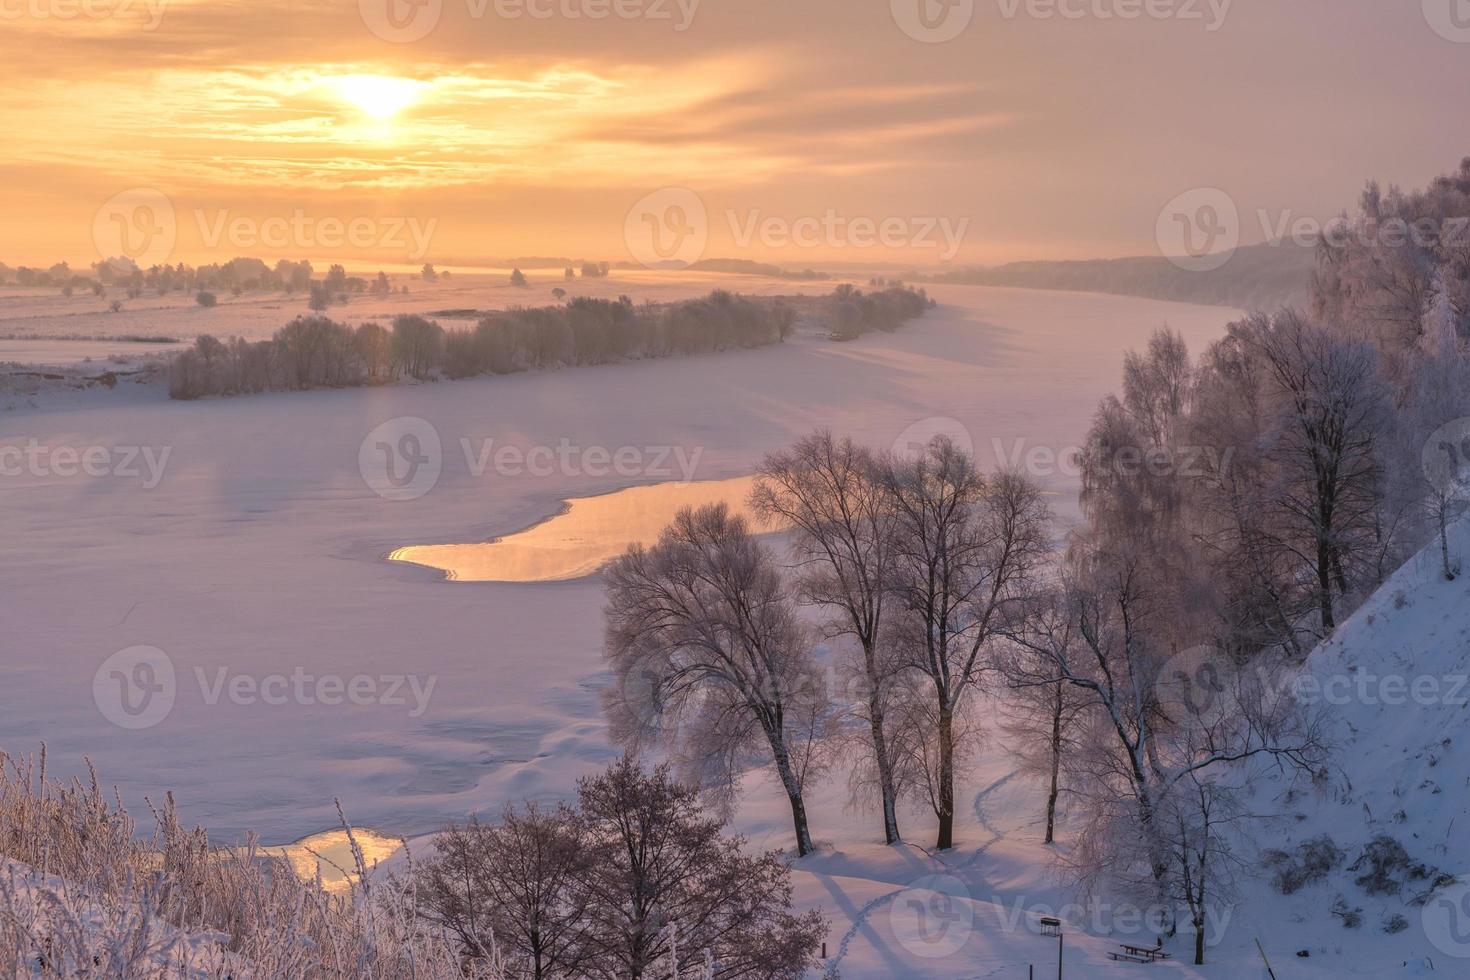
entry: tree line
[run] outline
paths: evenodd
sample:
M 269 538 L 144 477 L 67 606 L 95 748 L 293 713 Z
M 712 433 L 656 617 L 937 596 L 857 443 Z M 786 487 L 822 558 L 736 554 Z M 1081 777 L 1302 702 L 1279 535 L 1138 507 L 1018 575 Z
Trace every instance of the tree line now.
M 176 399 L 327 387 L 351 387 L 391 383 L 401 379 L 458 378 L 767 346 L 784 341 L 795 329 L 799 312 L 790 300 L 749 298 L 717 290 L 704 298 L 674 303 L 636 305 L 627 297 L 611 300 L 578 297 L 558 306 L 513 309 L 484 316 L 473 329 L 445 330 L 436 321 L 417 315 L 398 315 L 388 327 L 370 321 L 354 327 L 320 315 L 298 317 L 266 341 L 225 340 L 205 334 L 172 361 L 169 393 Z M 852 289 L 818 303 L 820 314 L 841 325 L 844 338 L 873 329 L 893 329 L 929 308 L 928 297 L 902 289 L 868 295 Z

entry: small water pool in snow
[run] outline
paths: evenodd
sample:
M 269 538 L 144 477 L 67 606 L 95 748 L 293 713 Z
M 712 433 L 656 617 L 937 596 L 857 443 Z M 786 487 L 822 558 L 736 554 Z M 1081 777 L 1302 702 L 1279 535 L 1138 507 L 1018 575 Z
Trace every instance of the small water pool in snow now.
M 397 549 L 388 558 L 441 570 L 450 581 L 518 583 L 567 581 L 594 574 L 634 543 L 652 544 L 680 508 L 723 502 L 755 523 L 748 502 L 755 478 L 747 476 L 728 480 L 638 486 L 603 495 L 568 500 L 560 514 L 520 532 L 482 543 L 413 546 Z
M 285 858 L 297 875 L 306 880 L 313 880 L 319 871 L 323 886 L 330 893 L 346 892 L 356 874 L 356 864 L 347 832 L 339 828 L 310 836 L 293 844 L 259 848 L 263 854 Z M 353 828 L 352 834 L 362 851 L 364 862 L 368 870 L 398 852 L 404 845 L 400 838 L 386 836 L 366 828 Z

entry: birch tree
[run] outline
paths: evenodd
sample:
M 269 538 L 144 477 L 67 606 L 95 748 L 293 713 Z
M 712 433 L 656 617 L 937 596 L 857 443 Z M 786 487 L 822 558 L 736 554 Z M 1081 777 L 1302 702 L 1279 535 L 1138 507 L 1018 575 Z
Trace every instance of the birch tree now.
M 866 721 L 881 806 L 885 844 L 901 839 L 896 812 L 897 788 L 886 720 L 895 665 L 892 653 L 881 645 L 885 608 L 895 555 L 896 515 L 872 453 L 848 439 L 835 440 L 829 431 L 820 430 L 783 452 L 768 455 L 762 465 L 752 500 L 755 510 L 774 525 L 789 526 L 794 532 L 794 560 L 803 599 L 832 613 L 824 627 L 827 638 L 851 637 L 860 652 L 854 672 L 859 679 L 864 702 L 859 710 Z

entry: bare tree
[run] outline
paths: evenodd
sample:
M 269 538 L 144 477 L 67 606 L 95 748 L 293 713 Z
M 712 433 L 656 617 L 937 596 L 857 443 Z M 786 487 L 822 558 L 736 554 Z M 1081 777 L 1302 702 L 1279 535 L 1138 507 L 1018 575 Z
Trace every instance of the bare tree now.
M 1232 848 L 1232 841 L 1250 820 L 1233 790 L 1221 781 L 1207 778 L 1198 771 L 1190 773 L 1175 786 L 1168 799 L 1167 818 L 1160 824 L 1169 861 L 1169 892 L 1188 912 L 1194 939 L 1194 964 L 1204 965 L 1211 909 L 1234 900 L 1236 879 L 1245 864 Z
M 817 911 L 798 916 L 792 913 L 789 871 L 773 854 L 747 856 L 742 838 L 722 834 L 722 820 L 706 815 L 696 788 L 676 783 L 663 766 L 647 775 L 628 756 L 603 774 L 579 782 L 579 809 L 591 856 L 582 882 L 581 901 L 591 951 L 579 975 L 606 980 L 689 980 L 703 976 L 706 962 L 714 962 L 718 977 L 800 980 L 814 964 L 825 923 Z
M 606 656 L 617 681 L 604 696 L 615 739 L 633 748 L 657 739 L 678 753 L 683 767 L 729 799 L 744 761 L 762 743 L 788 797 L 799 856 L 813 850 L 804 798 L 805 783 L 819 761 L 818 753 L 829 720 L 824 687 L 801 622 L 772 552 L 751 534 L 744 519 L 721 504 L 680 511 L 652 548 L 635 545 L 607 569 Z
M 434 839 L 435 857 L 417 870 L 420 900 L 427 916 L 455 936 L 470 959 L 487 959 L 499 951 L 513 975 L 543 980 L 575 974 L 588 954 L 586 930 L 579 901 L 580 882 L 588 872 L 588 851 L 576 815 L 564 806 L 547 813 L 530 802 L 523 813 L 507 806 L 499 826 L 486 826 L 474 821 L 463 827 L 451 827 Z
M 969 456 L 941 436 L 915 461 L 888 460 L 883 477 L 897 517 L 898 533 L 892 584 L 897 601 L 891 634 L 905 669 L 925 676 L 934 702 L 938 758 L 938 849 L 953 847 L 955 720 L 961 704 L 991 666 L 992 644 L 1016 626 L 1038 569 L 1048 553 L 1050 516 L 1039 489 L 1019 474 L 1001 473 L 988 481 L 979 474 Z
M 896 515 L 872 453 L 848 439 L 835 440 L 828 430 L 820 430 L 783 452 L 768 455 L 762 465 L 752 500 L 756 512 L 769 522 L 793 528 L 795 559 L 801 592 L 807 602 L 829 609 L 835 614 L 825 625 L 828 638 L 849 636 L 857 643 L 861 660 L 855 667 L 865 696 L 862 711 L 867 723 L 881 804 L 885 844 L 900 840 L 896 809 L 897 791 L 885 720 L 895 666 L 892 655 L 881 648 L 885 604 L 895 551 Z
M 1085 693 L 1059 677 L 1050 658 L 1037 653 L 1023 644 L 1013 644 L 1002 661 L 1005 683 L 1000 726 L 1022 772 L 1046 785 L 1045 831 L 1044 844 L 1055 843 L 1058 802 L 1063 787 L 1065 763 L 1078 747 L 1089 702 Z M 1036 631 L 1045 632 L 1055 644 L 1070 645 L 1078 642 L 1064 602 L 1054 595 L 1041 597 L 1027 619 L 1047 623 Z

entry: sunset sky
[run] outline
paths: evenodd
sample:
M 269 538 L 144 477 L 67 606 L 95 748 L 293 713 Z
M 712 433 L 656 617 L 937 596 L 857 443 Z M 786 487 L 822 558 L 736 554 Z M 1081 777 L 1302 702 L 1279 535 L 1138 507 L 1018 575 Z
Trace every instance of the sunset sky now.
M 708 210 L 706 254 L 805 264 L 836 261 L 926 263 L 1151 254 L 1160 207 L 1194 187 L 1223 188 L 1241 208 L 1245 241 L 1261 239 L 1257 210 L 1327 217 L 1354 202 L 1366 178 L 1419 186 L 1470 152 L 1466 129 L 1444 126 L 1446 101 L 1462 101 L 1470 83 L 1470 39 L 1436 23 L 1435 0 L 1154 0 L 1174 17 L 1101 17 L 1144 0 L 1061 0 L 1078 17 L 1034 16 L 1052 6 L 1023 0 L 924 0 L 930 24 L 965 15 L 970 22 L 954 39 L 935 44 L 910 36 L 902 0 L 540 0 L 0 0 L 1 262 L 96 261 L 99 207 L 136 187 L 160 190 L 174 211 L 173 261 L 221 261 L 235 254 L 408 263 L 420 257 L 378 232 L 407 220 L 433 232 L 427 258 L 449 265 L 533 254 L 628 260 L 624 229 L 633 203 L 665 187 L 688 188 Z M 829 234 L 807 245 L 737 235 L 756 221 L 829 217 L 964 227 L 958 251 L 915 244 L 861 248 Z M 311 232 L 252 247 L 234 231 L 300 217 L 378 229 L 338 248 Z

